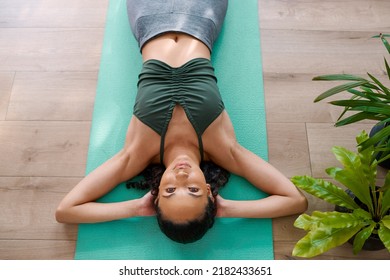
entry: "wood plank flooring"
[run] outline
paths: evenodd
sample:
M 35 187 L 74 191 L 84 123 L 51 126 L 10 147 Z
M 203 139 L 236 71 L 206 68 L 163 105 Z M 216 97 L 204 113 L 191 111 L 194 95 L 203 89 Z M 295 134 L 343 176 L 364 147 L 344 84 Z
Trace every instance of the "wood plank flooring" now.
M 0 232 L 0 259 L 73 259 L 78 226 L 57 224 L 54 219 L 55 208 L 61 199 L 84 175 L 92 113 L 101 53 L 108 0 L 38 0 L 34 1 L 14 0 L 0 0 Z M 369 130 L 373 123 L 367 122 L 336 129 L 333 125 L 340 111 L 325 102 L 314 104 L 313 99 L 332 84 L 311 81 L 315 75 L 337 73 L 349 73 L 364 75 L 368 72 L 384 78 L 383 56 L 387 53 L 378 40 L 370 37 L 381 32 L 390 34 L 390 1 L 384 0 L 259 0 L 259 8 L 269 151 L 269 161 L 288 176 L 307 174 L 327 179 L 324 169 L 337 164 L 330 151 L 331 146 L 338 145 L 354 148 L 354 138 L 361 129 Z M 281 218 L 273 220 L 275 259 L 292 259 L 291 252 L 294 245 L 305 233 L 293 227 L 295 216 Z M 390 259 L 388 251 L 364 252 L 354 256 L 350 245 L 346 244 L 321 255 L 316 259 Z M 309 197 L 310 205 L 308 213 L 315 209 L 331 209 L 329 205 Z

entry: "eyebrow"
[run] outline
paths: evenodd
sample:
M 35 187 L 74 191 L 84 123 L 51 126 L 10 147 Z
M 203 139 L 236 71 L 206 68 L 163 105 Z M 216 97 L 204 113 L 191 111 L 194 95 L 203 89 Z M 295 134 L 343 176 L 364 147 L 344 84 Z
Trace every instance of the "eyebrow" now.
M 174 195 L 176 194 L 174 193 L 171 193 L 164 195 L 163 193 L 162 197 L 169 198 L 173 196 Z M 194 197 L 199 198 L 203 195 L 202 194 L 188 193 L 190 195 Z

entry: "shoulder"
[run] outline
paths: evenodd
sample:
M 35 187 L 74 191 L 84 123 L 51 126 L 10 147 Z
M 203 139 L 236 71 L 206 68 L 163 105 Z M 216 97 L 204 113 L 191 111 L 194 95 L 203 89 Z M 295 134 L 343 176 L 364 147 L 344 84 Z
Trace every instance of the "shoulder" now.
M 220 166 L 233 173 L 237 173 L 236 162 L 236 155 L 242 147 L 237 142 L 232 123 L 226 111 L 223 111 L 221 115 L 210 125 L 202 136 L 204 148 L 207 158 Z
M 161 138 L 159 134 L 149 127 L 143 123 L 137 118 L 134 115 L 131 120 L 127 131 L 125 140 L 124 149 L 127 153 L 135 155 L 135 154 L 144 159 L 148 162 L 152 161 L 155 157 L 159 155 L 160 143 Z

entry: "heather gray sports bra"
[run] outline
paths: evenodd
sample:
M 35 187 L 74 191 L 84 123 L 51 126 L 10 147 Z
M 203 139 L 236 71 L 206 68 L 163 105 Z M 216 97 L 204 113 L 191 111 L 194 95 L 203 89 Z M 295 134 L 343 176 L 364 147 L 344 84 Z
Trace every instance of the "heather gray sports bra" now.
M 141 50 L 146 42 L 156 36 L 168 32 L 182 32 L 190 35 L 200 40 L 208 47 L 211 53 L 213 45 L 219 34 L 225 17 L 228 5 L 228 0 L 127 0 L 127 8 L 129 20 L 132 31 L 138 42 Z

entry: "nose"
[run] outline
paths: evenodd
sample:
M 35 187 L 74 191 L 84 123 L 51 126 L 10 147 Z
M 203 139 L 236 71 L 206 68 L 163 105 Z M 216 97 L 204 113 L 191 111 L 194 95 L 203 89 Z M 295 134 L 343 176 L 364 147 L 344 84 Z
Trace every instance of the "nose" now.
M 186 172 L 182 170 L 181 169 L 178 173 L 177 171 L 176 178 L 179 179 L 185 179 L 189 177 L 189 174 Z

